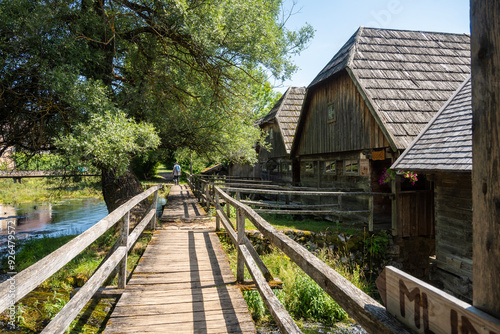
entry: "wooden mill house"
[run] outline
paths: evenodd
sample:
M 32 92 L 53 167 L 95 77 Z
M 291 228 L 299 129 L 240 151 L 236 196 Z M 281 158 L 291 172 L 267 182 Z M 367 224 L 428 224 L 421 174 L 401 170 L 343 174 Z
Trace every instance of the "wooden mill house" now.
M 261 129 L 267 132 L 266 143 L 270 145 L 270 149 L 262 148 L 259 151 L 258 164 L 261 171 L 261 179 L 286 184 L 291 184 L 293 179 L 292 176 L 292 162 L 290 158 L 290 152 L 305 94 L 305 87 L 289 87 L 280 99 L 266 116 L 260 119 L 258 123 Z
M 391 167 L 397 170 L 405 170 L 417 172 L 419 176 L 424 174 L 428 180 L 432 180 L 434 184 L 435 230 L 435 242 L 436 254 L 431 258 L 432 266 L 429 279 L 434 282 L 441 288 L 469 302 L 472 301 L 472 186 L 471 178 L 472 164 L 472 109 L 471 82 L 469 77 L 429 123 L 416 139 Z
M 320 187 L 342 189 L 357 189 L 376 192 L 397 192 L 394 205 L 388 197 L 374 197 L 375 229 L 392 228 L 393 235 L 399 238 L 411 238 L 407 247 L 424 249 L 421 263 L 410 273 L 420 277 L 424 276 L 428 255 L 433 252 L 433 241 L 423 240 L 424 245 L 412 240 L 421 237 L 433 239 L 432 194 L 429 183 L 422 179 L 413 186 L 405 183 L 392 185 L 378 184 L 384 169 L 389 167 L 410 144 L 470 73 L 470 35 L 458 34 L 366 28 L 361 27 L 347 42 L 320 72 L 308 87 L 291 152 L 291 156 L 297 169 L 294 173 L 294 181 L 302 186 Z M 420 261 L 404 259 L 401 261 L 415 264 Z M 360 198 L 354 205 L 364 205 Z

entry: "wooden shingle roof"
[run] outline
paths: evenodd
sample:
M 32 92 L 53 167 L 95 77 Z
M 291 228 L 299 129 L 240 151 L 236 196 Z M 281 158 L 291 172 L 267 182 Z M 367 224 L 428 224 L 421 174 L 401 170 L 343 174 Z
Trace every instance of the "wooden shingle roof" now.
M 415 140 L 393 165 L 391 168 L 399 170 L 426 171 L 472 171 L 472 106 L 471 83 L 470 77 L 465 81 Z
M 284 143 L 287 153 L 290 154 L 290 152 L 302 106 L 306 90 L 306 87 L 289 87 L 279 100 L 274 106 L 268 114 L 259 121 L 259 124 L 264 124 L 274 120 L 276 120 L 278 124 Z
M 367 28 L 361 27 L 340 50 L 317 76 L 308 87 L 310 89 L 330 78 L 341 70 L 347 70 L 360 91 L 392 146 L 397 149 L 405 149 L 414 139 L 470 73 L 470 36 L 466 34 L 456 34 Z

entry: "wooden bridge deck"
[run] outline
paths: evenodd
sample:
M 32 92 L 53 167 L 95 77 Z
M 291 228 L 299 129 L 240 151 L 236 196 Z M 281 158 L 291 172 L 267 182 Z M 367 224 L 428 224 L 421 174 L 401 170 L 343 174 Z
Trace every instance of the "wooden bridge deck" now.
M 162 219 L 166 225 L 163 229 L 157 230 L 128 283 L 108 322 L 104 333 L 256 333 L 255 326 L 239 288 L 233 285 L 235 278 L 230 268 L 225 254 L 214 231 L 214 223 L 205 221 L 200 224 L 202 218 L 206 218 L 205 214 L 196 202 L 188 188 L 184 186 L 173 186 L 169 195 Z

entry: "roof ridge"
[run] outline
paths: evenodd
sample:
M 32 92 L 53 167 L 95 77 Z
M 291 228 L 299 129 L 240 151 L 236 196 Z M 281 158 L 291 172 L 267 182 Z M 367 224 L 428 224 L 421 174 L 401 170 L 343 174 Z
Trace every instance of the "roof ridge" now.
M 355 53 L 359 43 L 359 37 L 362 35 L 364 28 L 363 26 L 360 26 L 354 36 L 354 42 L 350 50 L 349 49 L 349 54 L 348 59 L 346 64 L 346 68 L 351 68 L 352 66 L 353 61 Z
M 363 27 L 364 30 L 369 30 L 390 31 L 404 32 L 421 33 L 428 33 L 444 35 L 461 35 L 470 36 L 470 34 L 466 33 L 459 33 L 445 32 L 433 31 L 419 30 L 401 29 L 385 28 L 367 27 Z

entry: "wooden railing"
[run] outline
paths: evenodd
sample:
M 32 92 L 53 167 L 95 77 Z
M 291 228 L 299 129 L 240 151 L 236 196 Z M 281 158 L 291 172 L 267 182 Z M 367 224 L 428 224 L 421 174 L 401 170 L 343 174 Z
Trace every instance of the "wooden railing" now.
M 156 214 L 158 191 L 164 186 L 156 185 L 126 202 L 90 228 L 44 258 L 0 284 L 0 313 L 10 307 L 63 267 L 117 223 L 121 220 L 121 229 L 119 239 L 95 272 L 44 329 L 41 333 L 63 333 L 112 272 L 118 265 L 118 289 L 124 289 L 126 284 L 126 271 L 127 255 L 147 225 L 154 229 L 156 224 Z M 129 235 L 129 223 L 130 213 L 133 208 L 152 195 L 153 200 L 144 217 L 136 226 Z
M 387 312 L 385 307 L 381 305 L 303 247 L 281 232 L 277 230 L 247 205 L 227 194 L 222 188 L 217 186 L 209 187 L 206 183 L 198 182 L 188 175 L 189 184 L 204 184 L 204 190 L 197 189 L 196 191 L 203 194 L 207 202 L 213 203 L 216 210 L 216 223 L 219 230 L 221 222 L 238 251 L 236 275 L 239 282 L 243 282 L 244 268 L 245 263 L 263 300 L 282 333 L 302 333 L 286 310 L 273 293 L 269 284 L 273 277 L 250 242 L 245 233 L 245 220 L 249 219 L 252 223 L 271 243 L 282 251 L 308 275 L 342 307 L 348 314 L 370 333 L 412 333 L 408 329 Z M 236 231 L 230 219 L 231 206 L 236 209 Z M 227 213 L 221 207 L 221 199 L 225 202 Z M 211 192 L 214 196 L 210 197 Z
M 335 190 L 300 187 L 285 187 L 277 185 L 267 184 L 249 184 L 245 182 L 236 182 L 231 180 L 223 182 L 211 182 L 201 176 L 188 174 L 188 182 L 195 195 L 201 203 L 207 206 L 214 206 L 214 187 L 218 186 L 228 194 L 235 194 L 235 198 L 242 203 L 256 207 L 254 211 L 258 213 L 307 215 L 328 216 L 338 217 L 339 222 L 343 217 L 350 216 L 362 216 L 366 217 L 369 231 L 374 231 L 374 196 L 387 197 L 391 197 L 392 193 L 370 192 L 366 192 L 358 190 L 344 189 L 341 191 Z M 284 198 L 283 204 L 278 201 L 270 202 L 247 200 L 241 199 L 242 195 L 257 194 Z M 367 197 L 366 209 L 358 209 L 346 208 L 345 199 L 354 197 Z M 317 197 L 320 204 L 305 204 L 291 203 L 290 197 L 295 196 L 302 198 L 313 197 Z M 322 198 L 327 197 L 331 202 L 325 203 L 321 203 Z

